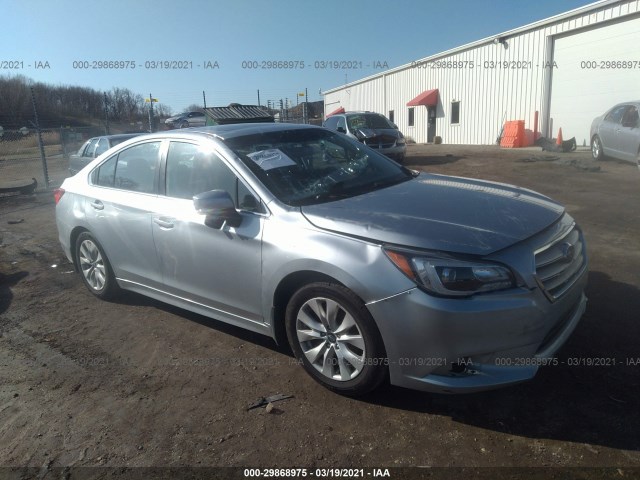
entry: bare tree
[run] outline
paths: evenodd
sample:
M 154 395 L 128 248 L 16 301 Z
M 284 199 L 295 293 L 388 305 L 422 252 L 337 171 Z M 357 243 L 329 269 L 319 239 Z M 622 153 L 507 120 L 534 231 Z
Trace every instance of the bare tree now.
M 203 111 L 203 107 L 199 105 L 195 104 L 191 104 L 183 110 L 183 113 L 186 113 L 194 111 L 201 112 Z

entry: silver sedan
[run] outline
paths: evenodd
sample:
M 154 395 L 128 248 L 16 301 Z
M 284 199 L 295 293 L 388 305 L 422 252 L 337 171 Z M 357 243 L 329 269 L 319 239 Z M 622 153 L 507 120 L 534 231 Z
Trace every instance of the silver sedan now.
M 599 160 L 605 157 L 610 157 L 637 163 L 640 168 L 640 101 L 619 104 L 613 107 L 604 114 L 593 120 L 590 134 L 592 155 L 594 159 Z
M 548 363 L 579 322 L 586 305 L 587 254 L 581 230 L 561 205 L 538 193 L 508 185 L 415 172 L 405 168 L 359 142 L 325 128 L 279 124 L 240 124 L 146 135 L 129 141 L 99 157 L 55 191 L 57 223 L 61 245 L 94 296 L 111 299 L 126 289 L 269 336 L 289 344 L 298 360 L 315 380 L 340 394 L 357 395 L 371 391 L 388 378 L 392 384 L 425 391 L 470 392 L 531 380 L 540 366 Z

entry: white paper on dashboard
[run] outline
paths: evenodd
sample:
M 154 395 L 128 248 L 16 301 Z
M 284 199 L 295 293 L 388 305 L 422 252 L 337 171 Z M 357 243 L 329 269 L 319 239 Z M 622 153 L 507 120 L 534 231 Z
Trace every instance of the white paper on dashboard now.
M 257 152 L 250 153 L 246 155 L 265 171 L 277 168 L 296 165 L 296 162 L 294 161 L 279 149 L 268 149 Z

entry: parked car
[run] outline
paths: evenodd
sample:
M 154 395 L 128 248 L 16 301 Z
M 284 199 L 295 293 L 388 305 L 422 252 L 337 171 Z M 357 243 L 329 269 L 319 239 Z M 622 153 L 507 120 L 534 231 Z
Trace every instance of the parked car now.
M 169 118 L 165 120 L 165 124 L 170 128 L 179 128 L 200 127 L 206 125 L 206 117 L 204 113 L 196 111 L 184 113 Z
M 84 143 L 76 153 L 71 155 L 69 161 L 69 172 L 74 175 L 92 161 L 92 160 L 113 147 L 140 134 L 139 132 L 134 134 L 121 134 L 95 137 L 91 138 Z
M 411 171 L 347 136 L 319 127 L 285 124 L 237 124 L 152 134 L 132 139 L 98 158 L 55 191 L 57 227 L 62 248 L 91 293 L 107 300 L 124 288 L 289 343 L 297 359 L 314 379 L 331 390 L 350 395 L 367 393 L 389 377 L 391 384 L 425 391 L 471 392 L 530 380 L 572 333 L 584 312 L 588 260 L 582 230 L 559 203 L 532 191 L 504 184 Z
M 640 118 L 639 113 L 640 101 L 617 104 L 603 115 L 593 120 L 590 133 L 592 157 L 599 161 L 604 157 L 608 157 L 637 162 L 640 169 Z
M 340 114 L 335 114 L 329 117 L 324 121 L 323 126 L 332 130 L 342 133 L 363 143 L 371 148 L 375 149 L 387 156 L 394 159 L 400 163 L 404 160 L 406 153 L 406 142 L 404 137 L 395 124 L 382 115 L 374 112 L 348 112 Z

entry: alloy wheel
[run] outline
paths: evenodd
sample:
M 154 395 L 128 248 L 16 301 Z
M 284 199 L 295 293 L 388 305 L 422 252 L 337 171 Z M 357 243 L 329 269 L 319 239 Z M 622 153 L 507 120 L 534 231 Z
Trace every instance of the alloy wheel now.
M 85 239 L 80 246 L 78 259 L 83 276 L 92 289 L 99 291 L 105 287 L 106 277 L 105 263 L 96 244 L 89 239 Z
M 330 379 L 340 381 L 348 381 L 357 377 L 364 367 L 366 355 L 365 342 L 360 328 L 352 315 L 341 305 L 337 302 L 328 298 L 316 297 L 305 302 L 298 311 L 296 322 L 296 332 L 298 341 L 304 355 L 311 365 L 324 376 Z
M 593 139 L 592 146 L 592 157 L 598 161 L 601 157 L 601 145 L 600 140 L 597 136 Z

